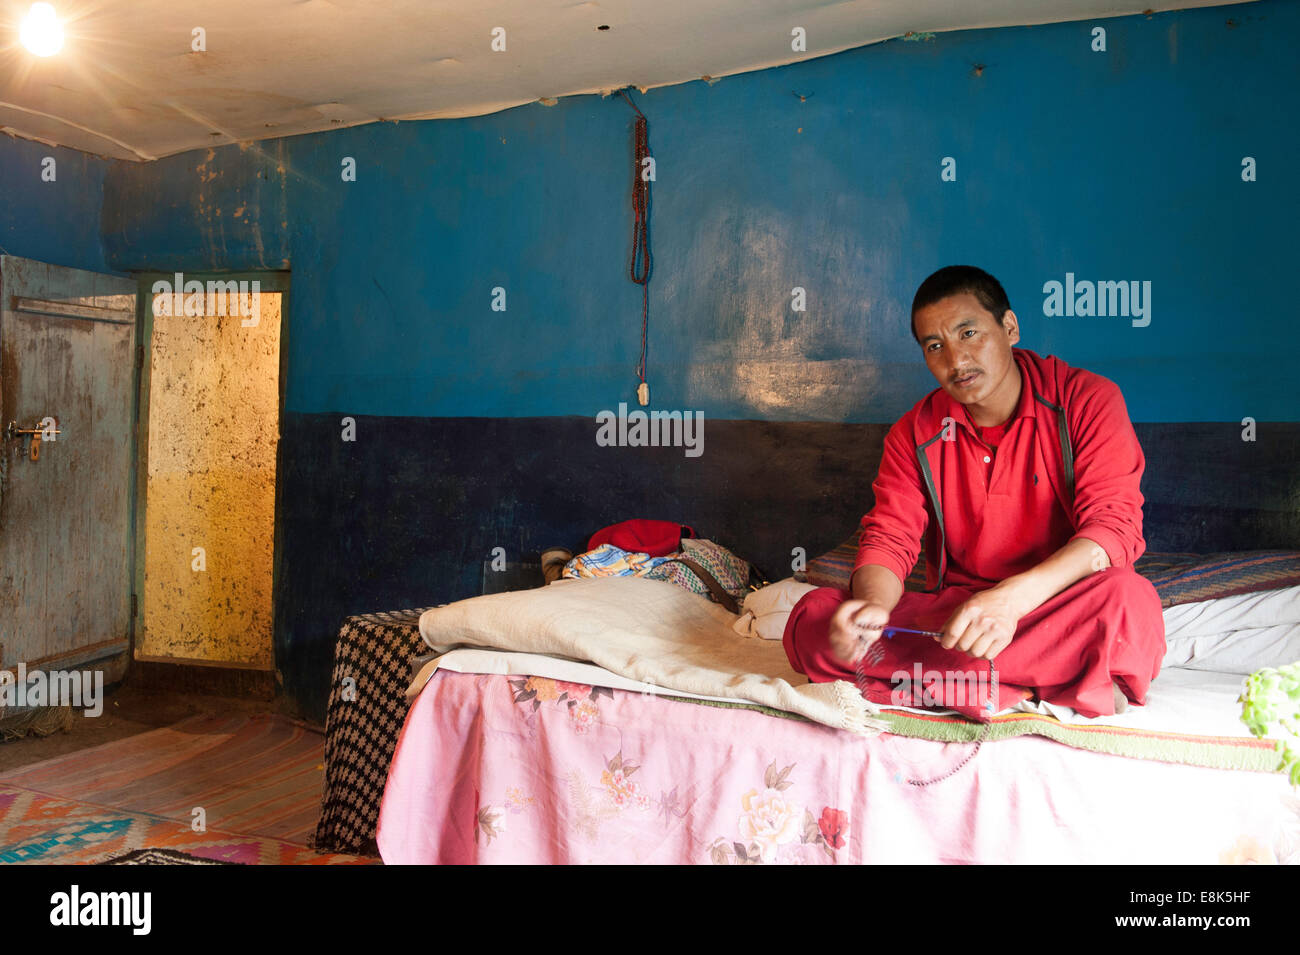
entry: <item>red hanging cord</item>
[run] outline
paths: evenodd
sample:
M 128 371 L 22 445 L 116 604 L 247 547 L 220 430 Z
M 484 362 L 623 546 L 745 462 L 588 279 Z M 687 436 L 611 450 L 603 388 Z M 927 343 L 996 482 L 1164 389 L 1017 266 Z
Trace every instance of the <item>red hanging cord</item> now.
M 640 356 L 636 369 L 636 373 L 640 382 L 638 393 L 645 405 L 648 386 L 645 379 L 647 348 L 648 316 L 648 285 L 651 268 L 651 261 L 648 228 L 649 182 L 645 176 L 646 165 L 645 160 L 649 155 L 648 144 L 648 123 L 646 118 L 624 90 L 619 93 L 637 114 L 634 133 L 634 173 L 632 193 L 633 222 L 632 255 L 629 272 L 631 280 L 641 285 L 643 289 L 643 306 Z

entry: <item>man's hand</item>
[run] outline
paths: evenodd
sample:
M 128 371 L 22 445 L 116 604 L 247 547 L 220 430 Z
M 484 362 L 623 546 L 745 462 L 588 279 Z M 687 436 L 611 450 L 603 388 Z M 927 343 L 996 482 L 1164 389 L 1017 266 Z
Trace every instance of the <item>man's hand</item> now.
M 958 607 L 942 629 L 943 636 L 939 642 L 946 649 L 957 649 L 977 659 L 992 660 L 1012 642 L 1020 618 L 1024 615 L 1021 599 L 1013 588 L 999 585 L 974 595 Z
M 832 652 L 842 662 L 856 666 L 875 641 L 881 638 L 881 629 L 888 624 L 889 610 L 881 605 L 858 599 L 850 599 L 843 602 L 832 617 L 829 628 L 829 641 Z
M 1106 569 L 1111 564 L 1107 552 L 1096 542 L 1086 538 L 1074 538 L 1043 562 L 1027 571 L 1007 578 L 993 587 L 974 595 L 957 608 L 943 628 L 942 647 L 958 649 L 974 657 L 991 660 L 1011 643 L 1020 620 L 1049 599 L 1090 574 Z

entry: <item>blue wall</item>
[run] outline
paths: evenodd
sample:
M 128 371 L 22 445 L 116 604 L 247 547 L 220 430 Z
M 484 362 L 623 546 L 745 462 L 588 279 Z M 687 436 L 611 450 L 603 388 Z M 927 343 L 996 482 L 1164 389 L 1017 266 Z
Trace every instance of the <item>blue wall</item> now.
M 101 214 L 104 203 L 104 179 L 111 162 L 74 151 L 0 134 L 0 253 L 66 266 L 102 272 L 112 271 L 106 262 L 101 234 Z M 54 159 L 54 182 L 41 179 L 46 157 Z
M 1095 370 L 1121 383 L 1136 421 L 1296 420 L 1297 400 L 1273 323 L 1290 308 L 1288 253 L 1300 182 L 1289 167 L 1300 150 L 1300 128 L 1285 118 L 1300 80 L 1292 38 L 1300 33 L 1297 5 L 1271 2 L 1156 15 L 939 35 L 927 42 L 894 41 L 785 68 L 652 91 L 636 98 L 649 117 L 658 178 L 654 185 L 650 376 L 656 407 L 702 409 L 707 417 L 888 422 L 933 385 L 906 330 L 911 293 L 926 273 L 951 262 L 979 263 L 1001 278 L 1024 325 L 1025 346 Z M 179 156 L 149 165 L 113 164 L 106 193 L 104 239 L 111 264 L 123 268 L 291 268 L 294 274 L 287 405 L 291 411 L 423 416 L 592 415 L 632 396 L 640 319 L 639 289 L 628 281 L 631 110 L 620 99 L 584 96 L 473 119 L 378 125 Z M 1151 281 L 1151 326 L 1136 329 L 1122 318 L 1046 318 L 1042 285 L 1069 272 L 1082 279 Z M 1107 29 L 1109 53 L 1090 51 L 1092 27 Z M 791 312 L 790 289 L 807 288 L 808 312 Z M 491 288 L 507 288 L 508 312 L 490 311 Z M 1241 157 L 1257 158 L 1259 181 L 1241 181 Z M 939 181 L 943 156 L 956 158 L 958 181 Z M 357 159 L 357 182 L 340 180 L 345 155 Z
M 618 98 L 576 97 L 473 119 L 377 125 L 109 166 L 103 189 L 102 239 L 108 264 L 120 270 L 291 270 L 278 522 L 275 650 L 287 692 L 310 717 L 323 718 L 336 630 L 346 614 L 434 604 L 478 593 L 482 562 L 495 545 L 524 560 L 553 543 L 578 548 L 595 528 L 632 516 L 681 520 L 782 576 L 793 545 L 815 555 L 844 539 L 867 508 L 884 429 L 934 385 L 908 332 L 909 303 L 919 281 L 945 263 L 977 263 L 1000 277 L 1022 322 L 1022 345 L 1104 374 L 1120 383 L 1148 454 L 1146 529 L 1149 550 L 1211 551 L 1300 545 L 1300 405 L 1281 333 L 1290 330 L 1293 224 L 1300 201 L 1300 135 L 1291 117 L 1300 70 L 1291 39 L 1300 34 L 1300 6 L 1274 0 L 1249 5 L 894 41 L 802 64 L 639 94 L 655 159 L 649 372 L 654 408 L 704 411 L 707 453 L 688 460 L 679 449 L 596 448 L 593 415 L 633 399 L 642 299 L 629 279 L 632 110 Z M 1127 319 L 1045 317 L 1043 284 L 1075 278 L 1152 282 L 1151 324 L 1139 329 Z M 1252 446 L 1239 439 L 1243 416 L 1267 423 Z M 357 417 L 359 442 L 339 441 L 340 416 Z M 1092 27 L 1106 28 L 1109 53 L 1090 51 Z M 1258 160 L 1258 182 L 1241 181 L 1242 156 Z M 792 287 L 807 289 L 807 312 L 790 310 Z M 955 157 L 957 182 L 940 181 L 942 157 Z M 507 312 L 490 310 L 493 287 L 507 289 Z M 341 181 L 343 158 L 356 159 L 357 181 Z

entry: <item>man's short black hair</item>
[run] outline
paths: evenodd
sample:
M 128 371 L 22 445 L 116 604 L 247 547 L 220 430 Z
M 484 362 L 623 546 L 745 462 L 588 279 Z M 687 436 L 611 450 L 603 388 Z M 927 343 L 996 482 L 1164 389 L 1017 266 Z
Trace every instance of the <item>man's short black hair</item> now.
M 919 310 L 953 295 L 968 293 L 974 295 L 982 307 L 989 311 L 1000 325 L 1010 306 L 1006 293 L 996 278 L 979 268 L 966 265 L 955 265 L 942 268 L 925 279 L 916 292 L 911 308 L 913 337 L 919 342 L 915 325 L 915 315 Z

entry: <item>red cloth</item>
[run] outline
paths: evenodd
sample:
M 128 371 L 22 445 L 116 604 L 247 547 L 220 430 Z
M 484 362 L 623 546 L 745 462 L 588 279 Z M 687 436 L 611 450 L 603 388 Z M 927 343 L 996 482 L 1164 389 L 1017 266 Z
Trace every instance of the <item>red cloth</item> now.
M 1012 352 L 1023 376 L 1018 408 L 1002 427 L 995 449 L 982 443 L 967 409 L 940 388 L 927 395 L 889 430 L 874 490 L 876 505 L 864 518 L 854 570 L 867 563 L 883 564 L 904 581 L 917 562 L 924 532 L 927 556 L 927 590 L 939 583 L 938 559 L 944 555 L 943 584 L 984 589 L 1042 562 L 1072 538 L 1088 538 L 1105 548 L 1113 567 L 1131 567 L 1144 550 L 1139 484 L 1145 461 L 1118 387 L 1106 378 L 1018 347 Z M 1067 489 L 1057 413 L 1034 395 L 1065 409 L 1074 458 L 1075 489 L 1072 499 Z M 917 454 L 922 445 L 941 502 L 946 547 L 942 547 Z
M 1014 640 L 995 658 L 999 691 L 994 711 L 1005 709 L 1034 693 L 1043 700 L 1072 707 L 1086 717 L 1114 713 L 1112 683 L 1117 681 L 1129 700 L 1141 705 L 1166 653 L 1161 605 L 1153 585 L 1130 568 L 1111 568 L 1087 576 L 1020 619 Z M 933 638 L 900 636 L 875 642 L 883 653 L 875 663 L 863 663 L 863 677 L 833 656 L 828 641 L 829 619 L 850 593 L 827 586 L 807 593 L 794 607 L 784 632 L 784 646 L 791 665 L 817 683 L 841 679 L 855 682 L 869 700 L 882 705 L 933 705 L 954 709 L 973 719 L 986 719 L 988 663 L 956 650 L 945 650 Z M 948 587 L 936 594 L 906 592 L 890 616 L 890 625 L 938 631 L 958 606 L 977 591 L 969 588 Z
M 683 537 L 692 538 L 696 535 L 691 527 L 667 521 L 640 519 L 633 519 L 601 529 L 590 539 L 587 550 L 594 550 L 603 544 L 609 543 L 623 550 L 638 553 L 645 553 L 651 556 L 665 556 L 680 551 L 680 542 Z
M 1112 567 L 1083 578 L 1021 619 L 1012 643 L 998 655 L 999 711 L 1032 692 L 1090 716 L 1114 713 L 1112 680 L 1118 681 L 1130 700 L 1141 704 L 1165 652 L 1163 615 L 1155 588 L 1131 569 L 1143 550 L 1140 480 L 1145 461 L 1118 387 L 1104 377 L 1016 347 L 1012 353 L 1023 378 L 1020 399 L 1011 417 L 1001 425 L 978 429 L 966 408 L 940 388 L 927 395 L 889 430 L 874 488 L 876 505 L 864 518 L 854 571 L 867 563 L 883 565 L 904 581 L 916 563 L 925 534 L 928 594 L 905 593 L 889 618 L 892 625 L 940 631 L 957 607 L 974 594 L 1042 563 L 1070 540 L 1085 537 L 1105 548 Z M 924 703 L 925 673 L 940 674 L 940 689 L 986 686 L 957 681 L 957 674 L 987 675 L 988 663 L 939 646 L 932 638 L 899 637 L 878 641 L 883 657 L 864 668 L 863 694 L 877 703 Z M 825 587 L 805 596 L 790 615 L 784 642 L 791 664 L 816 682 L 858 677 L 831 654 L 827 637 L 830 615 L 850 593 Z M 942 693 L 941 705 L 984 719 L 984 695 L 960 702 Z M 1073 456 L 1074 488 L 1069 487 L 1057 408 L 1063 409 Z M 922 685 L 911 702 L 899 699 L 899 673 Z M 943 517 L 941 534 L 921 460 L 926 462 Z

